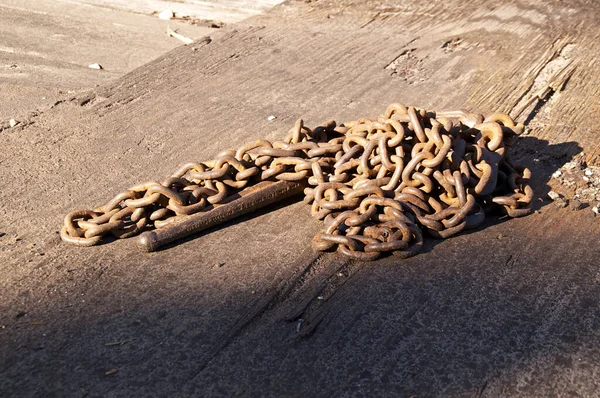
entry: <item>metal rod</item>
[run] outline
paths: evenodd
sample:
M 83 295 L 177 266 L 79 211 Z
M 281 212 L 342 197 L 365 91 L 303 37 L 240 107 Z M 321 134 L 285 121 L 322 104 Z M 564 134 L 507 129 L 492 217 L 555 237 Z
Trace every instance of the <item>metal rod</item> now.
M 225 222 L 302 192 L 306 186 L 306 182 L 270 181 L 265 181 L 239 192 L 236 196 L 225 203 L 205 212 L 198 213 L 187 216 L 180 221 L 174 221 L 173 223 L 156 230 L 144 232 L 139 238 L 139 245 L 145 250 L 149 252 L 155 251 L 160 247 L 172 242 L 192 235 L 214 226 Z

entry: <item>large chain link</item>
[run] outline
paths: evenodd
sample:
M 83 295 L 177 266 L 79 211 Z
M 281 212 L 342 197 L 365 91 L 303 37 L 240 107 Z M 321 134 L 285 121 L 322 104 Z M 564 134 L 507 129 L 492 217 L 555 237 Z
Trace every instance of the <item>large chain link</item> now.
M 314 237 L 313 244 L 317 250 L 336 250 L 353 258 L 372 260 L 387 251 L 407 258 L 419 252 L 423 243 L 422 229 L 437 238 L 446 238 L 482 224 L 486 213 L 496 208 L 503 209 L 509 217 L 518 217 L 529 214 L 533 192 L 529 184 L 530 170 L 514 165 L 507 157 L 511 139 L 522 132 L 524 125 L 515 123 L 508 115 L 496 113 L 484 119 L 482 115 L 459 111 L 438 113 L 394 103 L 376 120 L 363 119 L 338 125 L 331 120 L 311 130 L 298 120 L 284 141 L 257 140 L 238 149 L 223 151 L 213 161 L 186 163 L 163 182 L 149 182 L 131 187 L 97 209 L 73 211 L 66 216 L 60 236 L 64 241 L 82 246 L 96 245 L 107 233 L 119 238 L 131 237 L 148 228 L 160 228 L 190 214 L 207 211 L 221 204 L 246 187 L 265 180 L 308 181 L 304 201 L 311 206 L 311 215 L 325 221 L 325 228 Z

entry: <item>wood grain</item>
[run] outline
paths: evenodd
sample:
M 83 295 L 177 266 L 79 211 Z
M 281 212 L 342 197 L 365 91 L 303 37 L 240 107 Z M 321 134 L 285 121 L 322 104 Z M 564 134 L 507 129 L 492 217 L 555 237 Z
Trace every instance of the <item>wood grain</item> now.
M 598 163 L 598 94 L 599 6 L 585 1 L 480 0 L 471 2 L 341 1 L 288 1 L 268 13 L 230 27 L 192 45 L 179 48 L 80 99 L 65 102 L 37 117 L 25 128 L 3 132 L 1 159 L 3 189 L 0 195 L 1 230 L 22 235 L 44 248 L 45 256 L 29 265 L 26 251 L 15 243 L 2 253 L 0 301 L 13 313 L 19 308 L 51 315 L 47 325 L 57 336 L 45 351 L 79 363 L 79 374 L 42 371 L 35 376 L 49 386 L 81 385 L 100 360 L 119 364 L 119 379 L 99 380 L 94 386 L 96 394 L 168 391 L 175 384 L 187 395 L 354 396 L 500 396 L 597 395 L 600 325 L 597 260 L 600 226 L 590 212 L 554 208 L 546 198 L 551 173 L 582 150 L 590 164 Z M 328 119 L 346 120 L 379 115 L 393 101 L 441 110 L 463 108 L 488 114 L 497 111 L 514 112 L 520 104 L 553 79 L 554 73 L 569 62 L 575 68 L 570 78 L 518 117 L 528 121 L 528 131 L 512 149 L 515 158 L 533 169 L 537 213 L 515 220 L 492 218 L 479 230 L 443 241 L 428 240 L 423 254 L 403 262 L 391 257 L 372 263 L 349 262 L 334 254 L 316 255 L 309 244 L 319 226 L 302 202 L 271 209 L 168 250 L 148 255 L 137 253 L 134 242 L 117 242 L 83 251 L 62 245 L 52 234 L 66 212 L 75 207 L 93 207 L 134 183 L 166 176 L 182 162 L 206 159 L 223 150 L 260 137 L 281 138 L 300 116 L 310 126 Z M 44 354 L 28 349 L 21 352 L 2 351 L 7 390 Z M 127 354 L 104 354 L 88 347 L 116 340 L 113 332 L 138 341 Z M 13 345 L 37 340 L 36 332 L 16 329 L 18 319 L 7 319 Z M 37 384 L 30 384 L 33 392 L 43 391 Z M 143 328 L 131 327 L 134 317 Z

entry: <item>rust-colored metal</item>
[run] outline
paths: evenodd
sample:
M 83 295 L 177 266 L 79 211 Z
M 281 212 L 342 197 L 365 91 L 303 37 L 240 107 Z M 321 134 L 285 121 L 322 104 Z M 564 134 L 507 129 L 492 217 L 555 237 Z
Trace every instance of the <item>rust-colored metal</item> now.
M 495 113 L 487 117 L 465 111 L 435 112 L 394 102 L 378 119 L 361 119 L 339 125 L 330 120 L 311 130 L 299 119 L 283 141 L 258 140 L 234 150 L 223 151 L 212 161 L 187 163 L 162 182 L 153 181 L 137 185 L 116 196 L 105 205 L 94 210 L 76 210 L 65 217 L 61 238 L 72 245 L 89 246 L 98 244 L 107 233 L 122 239 L 150 229 L 140 237 L 141 246 L 150 251 L 168 243 L 286 198 L 304 188 L 305 202 L 311 205 L 311 215 L 325 221 L 325 228 L 312 240 L 317 250 L 337 249 L 342 254 L 362 260 L 373 260 L 387 251 L 405 257 L 416 254 L 422 245 L 422 230 L 437 238 L 447 238 L 482 223 L 486 213 L 494 209 L 501 209 L 510 217 L 529 215 L 533 192 L 529 184 L 531 172 L 512 163 L 507 156 L 512 139 L 523 131 L 523 126 L 504 114 Z
M 279 201 L 301 193 L 306 186 L 305 182 L 271 181 L 263 181 L 234 195 L 215 207 L 204 212 L 182 217 L 162 228 L 142 233 L 139 238 L 139 244 L 145 251 L 152 252 L 167 244 L 192 235 L 212 227 L 223 223 Z

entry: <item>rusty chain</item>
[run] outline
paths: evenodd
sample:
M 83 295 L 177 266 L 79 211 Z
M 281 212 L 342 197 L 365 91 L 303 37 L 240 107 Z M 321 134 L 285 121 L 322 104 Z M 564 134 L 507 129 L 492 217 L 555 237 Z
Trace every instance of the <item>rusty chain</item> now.
M 81 246 L 95 245 L 106 235 L 111 234 L 118 238 L 128 238 L 148 228 L 160 228 L 190 214 L 209 211 L 246 187 L 265 180 L 306 181 L 305 202 L 311 205 L 311 215 L 325 221 L 325 228 L 313 238 L 316 250 L 337 250 L 347 256 L 370 261 L 388 251 L 406 258 L 419 252 L 423 243 L 422 229 L 437 238 L 446 238 L 481 224 L 489 211 L 501 208 L 510 218 L 529 214 L 533 191 L 529 184 L 530 171 L 512 163 L 507 155 L 513 137 L 523 131 L 523 125 L 515 123 L 508 115 L 497 113 L 485 118 L 481 115 L 460 111 L 438 113 L 394 103 L 376 120 L 363 119 L 338 125 L 331 120 L 311 130 L 298 120 L 284 141 L 257 140 L 238 149 L 223 151 L 213 161 L 187 163 L 165 180 L 137 185 L 119 194 L 103 206 L 92 210 L 72 211 L 65 218 L 60 236 L 64 241 Z

